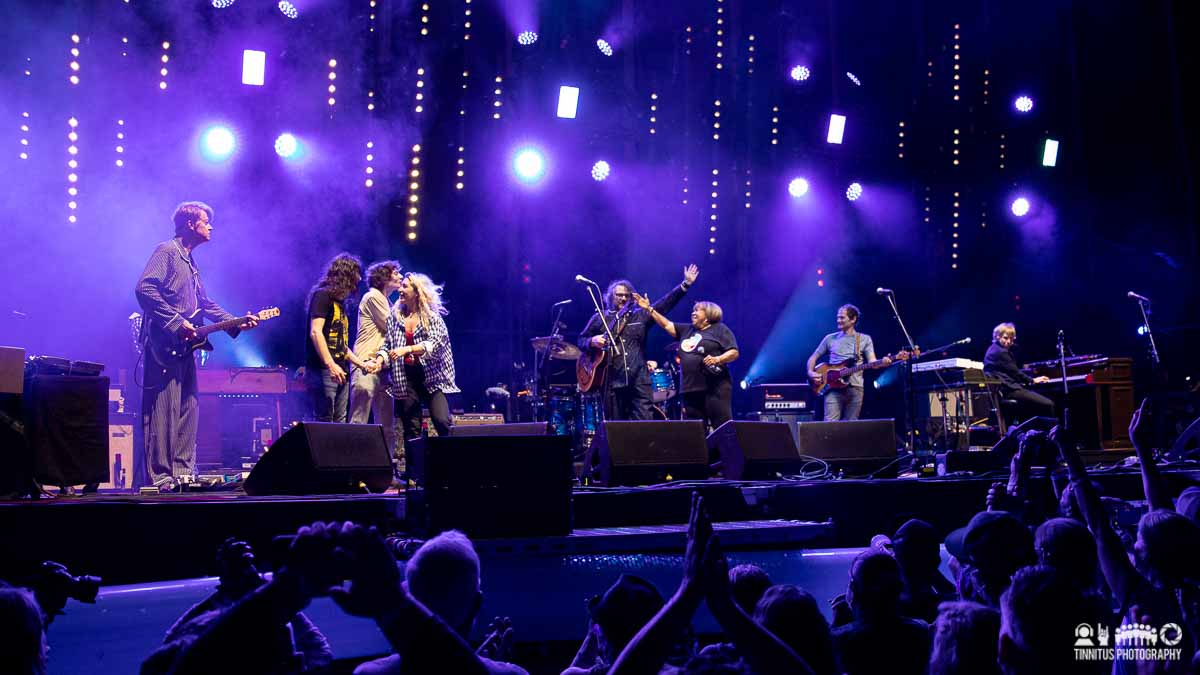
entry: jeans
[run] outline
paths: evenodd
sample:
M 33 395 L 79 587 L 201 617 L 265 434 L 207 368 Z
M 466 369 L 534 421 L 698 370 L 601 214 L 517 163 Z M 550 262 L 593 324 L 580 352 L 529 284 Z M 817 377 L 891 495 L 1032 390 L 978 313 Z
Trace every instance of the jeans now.
M 383 378 L 380 374 L 366 373 L 356 367 L 352 373 L 350 392 L 349 421 L 354 424 L 367 424 L 373 414 L 375 423 L 383 426 L 386 444 L 393 456 L 402 461 L 403 457 L 403 449 L 397 446 L 396 421 L 394 411 L 394 401 L 387 391 Z
M 401 420 L 405 439 L 412 439 L 421 437 L 422 405 L 429 407 L 431 421 L 438 435 L 443 437 L 448 435 L 452 423 L 447 398 L 442 391 L 429 391 L 425 383 L 424 368 L 419 366 L 405 366 L 405 377 L 409 385 L 416 394 L 415 398 L 397 398 L 395 402 L 397 411 Z
M 306 374 L 306 385 L 311 404 L 311 412 L 314 420 L 322 422 L 332 422 L 345 423 L 347 419 L 347 412 L 350 386 L 348 382 L 340 384 L 336 383 L 327 368 Z
M 824 421 L 857 420 L 861 412 L 863 401 L 864 389 L 860 386 L 849 386 L 843 389 L 832 389 L 824 396 Z

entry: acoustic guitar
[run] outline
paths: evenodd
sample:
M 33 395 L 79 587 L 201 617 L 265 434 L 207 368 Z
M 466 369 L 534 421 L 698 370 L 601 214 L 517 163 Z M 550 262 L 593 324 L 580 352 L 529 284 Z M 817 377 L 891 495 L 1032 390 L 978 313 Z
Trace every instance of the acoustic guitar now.
M 576 362 L 576 370 L 579 392 L 586 392 L 598 390 L 603 386 L 609 367 L 609 352 L 618 353 L 616 345 L 609 344 L 604 348 L 589 347 L 584 351 Z M 627 323 L 627 318 L 634 310 L 629 310 L 616 316 L 617 324 L 613 332 L 614 337 L 619 339 Z
M 818 364 L 814 369 L 819 376 L 810 379 L 810 386 L 815 393 L 822 396 L 835 389 L 843 389 L 849 386 L 848 382 L 850 375 L 870 369 L 881 369 L 891 364 L 884 364 L 883 359 L 878 359 L 873 361 L 854 366 L 843 367 L 841 364 L 833 365 L 826 363 Z M 888 355 L 882 358 L 889 358 L 893 364 L 907 360 L 911 357 L 910 351 L 902 351 L 894 355 Z
M 213 333 L 239 327 L 246 322 L 247 316 L 241 316 L 208 325 L 202 325 L 204 321 L 202 310 L 198 309 L 185 319 L 196 326 L 196 335 L 189 339 L 182 338 L 177 334 L 170 333 L 156 324 L 151 329 L 148 345 L 150 353 L 158 363 L 165 365 L 187 359 L 197 350 L 213 351 L 214 347 L 207 337 Z M 261 310 L 253 315 L 259 322 L 280 316 L 280 311 L 276 306 Z

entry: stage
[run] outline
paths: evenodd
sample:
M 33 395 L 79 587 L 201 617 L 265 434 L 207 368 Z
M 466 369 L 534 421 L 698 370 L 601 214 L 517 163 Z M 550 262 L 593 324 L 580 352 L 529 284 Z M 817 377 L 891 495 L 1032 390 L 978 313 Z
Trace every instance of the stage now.
M 909 518 L 923 518 L 943 534 L 961 525 L 982 507 L 991 482 L 1006 480 L 1007 471 L 984 476 L 798 481 L 686 481 L 648 487 L 575 488 L 571 500 L 573 534 L 565 537 L 520 537 L 521 523 L 514 523 L 514 537 L 477 540 L 480 549 L 598 553 L 680 549 L 692 490 L 701 491 L 714 521 L 743 524 L 727 536 L 730 544 L 747 550 L 780 547 L 851 547 L 865 545 L 875 533 L 890 532 Z M 408 536 L 415 531 L 404 491 L 374 495 L 285 497 L 250 497 L 235 492 L 150 496 L 106 495 L 0 502 L 0 526 L 11 546 L 1 572 L 14 573 L 48 558 L 66 564 L 73 572 L 100 575 L 109 585 L 204 577 L 215 573 L 214 553 L 219 543 L 232 536 L 248 540 L 265 561 L 273 558 L 271 538 L 315 521 L 352 521 L 373 525 L 385 533 Z M 1144 498 L 1138 470 L 1093 464 L 1092 474 L 1108 496 L 1137 501 Z M 1165 476 L 1173 493 L 1200 482 L 1200 468 L 1165 468 Z M 1052 499 L 1047 479 L 1035 476 L 1030 485 L 1031 500 Z M 806 525 L 801 528 L 753 526 L 768 521 Z M 624 530 L 647 527 L 660 529 L 632 533 Z M 491 506 L 482 502 L 474 507 L 484 511 Z

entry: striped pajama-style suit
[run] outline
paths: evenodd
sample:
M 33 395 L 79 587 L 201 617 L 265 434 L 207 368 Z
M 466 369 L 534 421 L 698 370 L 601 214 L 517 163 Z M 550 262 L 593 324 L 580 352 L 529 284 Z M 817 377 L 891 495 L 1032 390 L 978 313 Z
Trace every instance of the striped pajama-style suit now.
M 147 471 L 153 485 L 163 485 L 182 475 L 194 476 L 198 414 L 196 364 L 192 356 L 166 364 L 159 364 L 148 348 L 145 353 L 142 411 Z M 235 317 L 208 298 L 193 260 L 177 238 L 159 244 L 153 252 L 135 288 L 135 295 L 144 313 L 144 325 L 155 324 L 172 335 L 181 327 L 185 319 L 199 308 L 210 322 L 226 320 Z M 239 331 L 235 329 L 228 332 L 235 337 Z

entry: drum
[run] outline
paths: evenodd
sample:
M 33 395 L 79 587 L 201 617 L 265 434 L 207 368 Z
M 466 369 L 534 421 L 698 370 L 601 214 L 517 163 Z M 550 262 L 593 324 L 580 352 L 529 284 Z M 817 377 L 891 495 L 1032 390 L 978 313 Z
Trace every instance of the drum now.
M 602 396 L 598 393 L 582 393 L 579 397 L 576 421 L 576 429 L 580 435 L 594 435 L 598 432 L 600 423 L 602 419 Z
M 550 395 L 547 399 L 545 413 L 545 419 L 550 425 L 552 434 L 563 436 L 573 436 L 576 428 L 577 404 L 575 395 L 568 389 L 555 387 L 551 389 Z
M 674 397 L 677 392 L 676 382 L 672 368 L 659 367 L 651 371 L 652 395 L 652 400 L 657 403 L 666 401 Z

